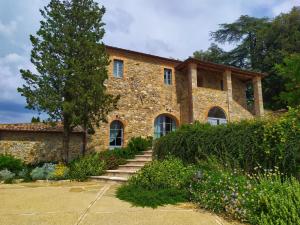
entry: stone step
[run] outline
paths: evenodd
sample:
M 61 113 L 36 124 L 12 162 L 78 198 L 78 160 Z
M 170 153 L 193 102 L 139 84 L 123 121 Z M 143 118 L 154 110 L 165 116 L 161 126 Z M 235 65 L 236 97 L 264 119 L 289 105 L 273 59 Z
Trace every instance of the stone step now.
M 135 159 L 137 158 L 133 159 L 128 159 L 127 162 L 145 162 L 145 163 L 153 161 L 152 160 L 152 158 L 140 159 Z
M 112 182 L 119 183 L 123 183 L 127 181 L 129 179 L 125 177 L 110 176 L 106 176 L 104 175 L 102 176 L 91 176 L 90 179 L 92 180 L 99 181 Z
M 141 155 L 152 156 L 153 153 L 151 152 L 142 152 L 143 154 Z
M 116 183 L 126 182 L 130 176 L 134 175 L 138 171 L 146 164 L 152 161 L 152 156 L 153 152 L 151 148 L 149 150 L 141 152 L 138 156 L 137 154 L 134 159 L 128 159 L 126 164 L 122 165 L 119 166 L 118 169 L 114 170 L 106 170 L 106 173 L 102 176 L 91 176 L 90 179 L 95 180 L 99 180 L 107 182 L 118 182 Z
M 149 161 L 134 161 L 130 162 L 127 162 L 127 164 L 124 164 L 129 166 L 134 165 L 138 165 L 143 167 L 146 163 L 151 162 Z
M 125 168 L 123 169 L 134 170 L 136 171 L 144 167 L 144 165 L 132 164 L 130 165 L 126 164 L 124 165 L 120 165 L 118 169 L 122 169 Z
M 145 153 L 153 153 L 153 150 L 145 150 L 147 151 L 142 151 Z
M 125 177 L 127 178 L 136 173 L 136 171 L 128 170 L 106 170 L 106 173 L 104 174 L 105 176 L 120 177 Z
M 152 160 L 152 156 L 150 155 L 136 155 L 134 159 L 147 160 Z
M 151 162 L 153 160 L 147 160 L 135 159 L 131 159 L 126 161 L 128 162 L 124 165 L 139 165 L 143 166 L 147 163 Z

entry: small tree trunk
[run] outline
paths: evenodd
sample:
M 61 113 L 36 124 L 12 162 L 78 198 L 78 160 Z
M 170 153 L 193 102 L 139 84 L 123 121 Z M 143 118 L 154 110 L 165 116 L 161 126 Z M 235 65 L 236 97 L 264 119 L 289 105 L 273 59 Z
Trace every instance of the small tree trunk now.
M 63 137 L 63 145 L 62 158 L 65 163 L 67 163 L 69 160 L 69 148 L 70 134 L 69 130 L 65 129 L 64 128 Z
M 65 117 L 64 120 L 63 127 L 64 125 L 63 136 L 63 143 L 62 158 L 65 163 L 68 163 L 69 159 L 69 149 L 70 133 L 70 125 L 67 117 Z
M 84 156 L 86 152 L 87 140 L 87 129 L 84 125 L 83 131 L 84 129 L 83 139 L 82 154 Z

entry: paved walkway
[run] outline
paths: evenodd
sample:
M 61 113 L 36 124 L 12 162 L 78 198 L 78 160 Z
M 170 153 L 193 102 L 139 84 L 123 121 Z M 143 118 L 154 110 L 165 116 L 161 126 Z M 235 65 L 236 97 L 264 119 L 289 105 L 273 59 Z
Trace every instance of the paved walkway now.
M 221 225 L 238 224 L 227 222 L 215 215 L 202 211 L 196 210 L 194 206 L 190 204 L 182 204 L 175 206 L 170 206 L 160 207 L 156 209 L 136 207 L 132 207 L 129 203 L 121 201 L 114 196 L 115 194 L 116 185 L 94 182 L 76 183 L 78 182 L 67 182 L 63 183 L 37 183 L 15 184 L 11 185 L 5 184 L 0 184 L 0 225 L 92 225 L 96 224 L 107 225 L 192 225 Z

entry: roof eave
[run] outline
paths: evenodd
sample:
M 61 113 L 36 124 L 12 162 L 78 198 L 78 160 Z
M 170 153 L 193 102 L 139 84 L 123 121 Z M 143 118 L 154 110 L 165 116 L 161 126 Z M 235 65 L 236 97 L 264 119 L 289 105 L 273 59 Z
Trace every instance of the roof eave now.
M 141 56 L 151 58 L 157 59 L 163 61 L 165 61 L 176 64 L 181 64 L 183 61 L 175 59 L 164 57 L 154 55 L 146 53 L 140 52 L 135 51 L 122 48 L 115 47 L 113 46 L 105 45 L 105 46 L 108 51 L 110 50 L 122 52 L 126 54 L 132 54 Z
M 229 70 L 237 74 L 241 75 L 245 75 L 253 77 L 258 77 L 256 76 L 264 77 L 268 75 L 264 73 L 263 73 L 246 70 L 245 70 L 235 67 L 222 64 L 219 64 L 207 61 L 197 59 L 193 58 L 190 57 L 176 67 L 176 69 L 180 70 L 187 66 L 187 64 L 192 63 L 194 63 L 201 66 L 209 68 L 213 68 L 220 71 L 221 72 L 227 70 Z

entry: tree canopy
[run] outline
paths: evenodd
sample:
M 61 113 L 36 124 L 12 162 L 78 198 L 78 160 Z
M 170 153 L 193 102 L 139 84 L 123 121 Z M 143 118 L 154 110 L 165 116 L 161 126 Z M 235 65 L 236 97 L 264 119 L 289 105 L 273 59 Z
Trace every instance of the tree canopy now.
M 201 51 L 201 56 L 197 52 L 193 53 L 195 57 L 203 57 L 213 62 L 226 64 L 242 68 L 269 74 L 263 81 L 263 91 L 265 106 L 271 109 L 279 109 L 287 106 L 287 102 L 280 97 L 280 93 L 285 92 L 286 88 L 285 84 L 285 80 L 278 72 L 275 68 L 275 64 L 281 64 L 286 56 L 295 53 L 300 52 L 300 7 L 295 7 L 288 13 L 283 13 L 273 19 L 265 18 L 257 18 L 244 15 L 237 19 L 235 22 L 227 24 L 221 24 L 219 29 L 211 33 L 212 40 L 220 44 L 233 44 L 234 48 L 227 52 L 216 45 L 212 48 L 218 51 L 212 51 L 211 47 L 206 51 Z
M 49 116 L 48 121 L 62 121 L 64 126 L 64 160 L 68 160 L 69 136 L 74 127 L 78 126 L 82 126 L 84 130 L 91 129 L 101 121 L 105 121 L 107 113 L 114 109 L 118 100 L 118 96 L 114 97 L 106 92 L 105 82 L 108 77 L 107 72 L 107 67 L 110 63 L 102 40 L 105 32 L 102 18 L 105 12 L 105 8 L 100 6 L 93 0 L 51 0 L 49 4 L 40 11 L 43 19 L 40 23 L 40 27 L 35 36 L 31 35 L 30 38 L 33 48 L 31 52 L 31 61 L 34 65 L 37 71 L 23 70 L 20 71 L 25 83 L 22 87 L 18 89 L 22 96 L 26 97 L 27 103 L 27 108 L 44 112 Z
M 287 102 L 288 106 L 295 107 L 299 106 L 300 104 L 300 55 L 299 53 L 297 54 L 292 54 L 292 55 L 285 58 L 282 64 L 280 64 L 276 65 L 276 68 L 279 74 L 282 75 L 285 80 L 285 87 L 286 91 L 282 92 L 280 96 L 283 101 Z

